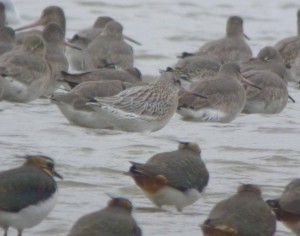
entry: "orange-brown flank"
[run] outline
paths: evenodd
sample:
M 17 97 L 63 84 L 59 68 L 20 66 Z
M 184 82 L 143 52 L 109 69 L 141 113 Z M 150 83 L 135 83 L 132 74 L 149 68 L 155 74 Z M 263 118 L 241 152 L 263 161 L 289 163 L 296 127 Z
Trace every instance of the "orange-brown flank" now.
M 131 177 L 133 177 L 137 185 L 145 191 L 153 194 L 155 193 L 165 186 L 166 186 L 168 181 L 167 180 L 163 175 L 150 176 L 140 175 L 134 175 Z
M 273 209 L 274 212 L 276 216 L 277 220 L 282 221 L 288 223 L 295 223 L 299 221 L 300 221 L 300 216 L 296 214 L 285 211 L 281 209 Z

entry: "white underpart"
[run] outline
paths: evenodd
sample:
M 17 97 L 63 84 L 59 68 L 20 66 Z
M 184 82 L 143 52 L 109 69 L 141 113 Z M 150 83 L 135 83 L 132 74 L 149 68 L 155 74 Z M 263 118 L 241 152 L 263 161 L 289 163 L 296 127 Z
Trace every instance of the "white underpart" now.
M 27 92 L 27 86 L 17 81 L 12 78 L 8 77 L 2 77 L 0 80 L 0 84 L 3 89 L 2 94 L 1 92 L 1 97 L 5 98 L 4 99 L 11 94 L 15 94 L 16 96 L 16 100 L 22 100 L 26 99 Z
M 9 77 L 1 77 L 0 80 L 0 88 L 4 88 L 0 91 L 0 100 L 2 99 L 13 102 L 29 102 L 40 97 L 43 93 L 45 89 L 44 86 L 44 80 L 42 80 L 46 78 L 40 79 L 38 79 L 34 81 L 29 85 L 27 85 L 16 80 L 15 79 L 8 76 Z
M 300 236 L 300 221 L 295 222 L 297 223 L 289 223 L 283 222 L 286 226 L 292 230 L 297 236 Z
M 167 116 L 167 115 L 162 118 L 157 116 L 153 115 L 154 116 L 146 115 L 141 115 L 133 113 L 126 112 L 115 108 L 111 106 L 107 106 L 103 104 L 99 107 L 97 104 L 96 107 L 93 103 L 93 107 L 96 109 L 99 116 L 106 120 L 114 129 L 132 132 L 139 132 L 156 131 L 164 127 L 168 122 L 173 115 L 173 113 Z
M 205 122 L 229 122 L 235 118 L 235 117 L 228 116 L 227 114 L 222 111 L 214 109 L 204 108 L 206 109 L 195 110 L 181 107 L 178 111 L 177 109 L 177 113 L 187 119 L 192 119 Z
M 57 105 L 61 112 L 70 122 L 71 123 L 81 126 L 91 128 L 95 128 L 102 129 L 111 128 L 111 125 L 102 117 L 96 112 L 94 111 L 87 111 L 74 109 L 72 105 L 63 103 L 59 103 L 55 104 Z
M 245 105 L 244 110 L 247 113 L 260 113 L 273 114 L 281 112 L 283 110 L 287 103 L 287 99 L 286 97 L 282 97 L 282 98 L 274 100 L 269 102 L 261 101 L 250 101 L 252 100 L 247 101 Z
M 50 197 L 51 198 L 44 201 L 43 201 L 36 205 L 32 205 L 27 207 L 16 213 L 12 213 L 1 211 L 0 212 L 0 225 L 5 227 L 6 226 L 12 227 L 16 229 L 21 230 L 26 228 L 30 228 L 38 224 L 47 217 L 47 216 L 52 210 L 56 204 L 57 200 L 58 191 L 57 191 Z
M 146 192 L 144 192 L 147 197 L 156 205 L 160 207 L 164 205 L 171 205 L 176 206 L 176 208 L 180 211 L 185 207 L 192 204 L 197 201 L 200 197 L 201 196 L 200 192 L 196 189 L 190 189 L 185 192 L 182 192 L 178 190 L 168 186 L 164 187 L 154 194 L 150 194 Z

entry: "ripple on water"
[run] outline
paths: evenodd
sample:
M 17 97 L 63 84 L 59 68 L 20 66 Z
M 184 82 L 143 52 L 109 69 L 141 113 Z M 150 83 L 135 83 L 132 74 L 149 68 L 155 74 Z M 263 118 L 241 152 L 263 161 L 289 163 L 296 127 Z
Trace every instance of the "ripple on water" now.
M 97 187 L 97 185 L 84 182 L 73 181 L 69 180 L 65 180 L 61 182 L 60 181 L 59 185 L 64 187 L 65 188 L 71 188 L 71 189 L 75 187 L 76 188 L 82 188 Z
M 60 197 L 57 205 L 48 218 L 36 227 L 26 230 L 25 234 L 36 236 L 65 235 L 77 219 L 82 215 L 105 207 L 109 198 L 106 194 L 110 193 L 129 198 L 137 209 L 133 213 L 143 230 L 144 235 L 163 235 L 168 236 L 201 235 L 199 226 L 206 218 L 213 206 L 218 202 L 234 194 L 239 183 L 256 183 L 262 188 L 264 199 L 279 197 L 283 189 L 293 178 L 299 177 L 299 163 L 300 149 L 298 136 L 300 124 L 300 94 L 298 88 L 289 87 L 289 92 L 297 100 L 296 104 L 289 103 L 282 113 L 273 115 L 242 115 L 229 124 L 208 124 L 182 121 L 176 114 L 162 130 L 148 134 L 128 133 L 110 130 L 94 130 L 70 125 L 54 104 L 45 99 L 26 104 L 0 103 L 0 128 L 1 170 L 13 168 L 23 163 L 13 155 L 33 152 L 44 153 L 56 159 L 58 172 L 64 176 L 64 181 L 59 181 Z M 150 82 L 159 75 L 159 70 L 175 64 L 177 60 L 176 55 L 183 51 L 196 51 L 206 41 L 223 37 L 225 33 L 226 21 L 229 15 L 241 15 L 244 19 L 245 32 L 252 38 L 248 42 L 254 53 L 266 45 L 273 45 L 282 38 L 296 35 L 296 10 L 300 6 L 298 0 L 263 1 L 259 0 L 227 2 L 222 0 L 213 1 L 175 0 L 150 0 L 140 1 L 104 0 L 100 1 L 66 0 L 59 3 L 65 10 L 67 17 L 67 36 L 72 36 L 79 30 L 92 24 L 99 15 L 108 15 L 120 20 L 127 35 L 142 42 L 142 46 L 134 46 L 136 64 L 143 74 L 147 74 Z M 135 184 L 131 178 L 122 174 L 130 167 L 129 160 L 144 162 L 157 153 L 175 150 L 177 146 L 176 140 L 197 142 L 201 145 L 203 158 L 210 173 L 209 184 L 199 200 L 179 213 L 172 207 L 164 207 L 162 211 L 158 210 Z M 17 7 L 22 10 L 22 25 L 37 18 L 47 5 L 53 5 L 54 1 L 50 0 L 41 1 L 15 0 Z M 291 231 L 278 222 L 276 236 L 292 236 Z

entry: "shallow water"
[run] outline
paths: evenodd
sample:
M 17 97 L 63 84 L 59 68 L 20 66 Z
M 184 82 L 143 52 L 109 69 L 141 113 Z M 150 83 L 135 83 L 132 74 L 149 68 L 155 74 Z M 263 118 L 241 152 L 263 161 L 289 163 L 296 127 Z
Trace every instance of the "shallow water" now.
M 212 208 L 217 202 L 235 193 L 237 186 L 241 183 L 256 183 L 262 188 L 265 199 L 279 196 L 284 186 L 291 180 L 299 176 L 300 93 L 296 86 L 291 84 L 290 93 L 298 103 L 289 103 L 282 113 L 275 115 L 241 115 L 230 124 L 197 123 L 181 121 L 176 114 L 167 126 L 160 131 L 148 134 L 130 133 L 87 129 L 70 125 L 55 106 L 47 100 L 40 100 L 27 104 L 0 103 L 0 130 L 1 170 L 17 167 L 22 161 L 14 155 L 41 153 L 54 158 L 57 163 L 57 171 L 64 176 L 64 181 L 59 181 L 60 193 L 59 202 L 47 219 L 37 226 L 25 231 L 24 235 L 66 235 L 73 223 L 82 215 L 104 207 L 109 198 L 106 194 L 128 197 L 137 208 L 133 213 L 145 235 L 202 235 L 198 225 L 204 221 Z M 99 15 L 109 15 L 123 23 L 127 35 L 141 42 L 142 46 L 134 46 L 136 58 L 135 64 L 145 74 L 158 75 L 158 70 L 174 64 L 177 56 L 183 51 L 195 51 L 207 40 L 219 38 L 224 35 L 226 19 L 231 15 L 243 16 L 245 32 L 251 38 L 249 42 L 255 56 L 259 49 L 267 45 L 273 45 L 281 38 L 296 35 L 296 11 L 300 5 L 298 1 L 273 0 L 231 1 L 154 0 L 106 1 L 65 0 L 60 2 L 67 16 L 67 36 L 71 37 L 77 30 L 91 25 Z M 173 207 L 166 207 L 164 211 L 153 211 L 153 206 L 133 183 L 132 179 L 122 174 L 129 169 L 129 161 L 143 162 L 156 153 L 175 150 L 177 145 L 176 140 L 192 141 L 201 144 L 202 156 L 210 172 L 209 184 L 201 199 L 191 206 L 185 208 L 183 213 L 177 213 Z M 36 19 L 47 5 L 55 5 L 58 1 L 49 1 L 15 0 L 16 6 L 19 10 L 21 18 L 20 25 Z M 286 227 L 279 222 L 277 236 L 292 235 Z

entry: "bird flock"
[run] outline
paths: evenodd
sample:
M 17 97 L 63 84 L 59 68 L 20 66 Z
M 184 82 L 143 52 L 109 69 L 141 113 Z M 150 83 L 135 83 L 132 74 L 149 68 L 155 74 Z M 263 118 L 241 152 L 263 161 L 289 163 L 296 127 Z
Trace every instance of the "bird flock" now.
M 78 31 L 72 38 L 66 40 L 66 17 L 63 9 L 58 6 L 47 6 L 36 21 L 24 26 L 14 29 L 7 25 L 5 4 L 0 2 L 0 101 L 15 103 L 28 103 L 37 99 L 47 99 L 57 106 L 62 115 L 72 124 L 93 129 L 109 129 L 141 133 L 157 131 L 166 126 L 176 112 L 184 121 L 229 123 L 242 113 L 276 114 L 281 112 L 289 101 L 296 102 L 288 91 L 288 85 L 300 81 L 300 35 L 280 40 L 275 46 L 265 46 L 254 58 L 243 29 L 243 19 L 239 16 L 232 16 L 228 18 L 225 37 L 205 43 L 196 52 L 184 52 L 179 57 L 178 62 L 160 71 L 160 76 L 151 82 L 147 81 L 134 63 L 133 43 L 142 47 L 141 43 L 124 34 L 122 24 L 108 16 L 101 16 L 96 19 L 92 27 Z M 296 179 L 287 184 L 280 198 L 264 201 L 261 190 L 256 184 L 241 184 L 234 195 L 216 204 L 200 227 L 204 236 L 273 236 L 276 231 L 276 221 L 282 221 L 295 235 L 300 235 L 300 180 Z M 174 206 L 180 212 L 201 198 L 201 194 L 209 183 L 209 172 L 201 157 L 201 147 L 196 143 L 179 141 L 177 150 L 156 154 L 145 163 L 132 162 L 128 171 L 124 170 L 124 174 L 130 177 L 156 207 L 160 209 L 165 205 Z M 20 167 L 0 172 L 0 227 L 4 229 L 4 236 L 8 235 L 9 228 L 15 228 L 20 236 L 24 229 L 33 227 L 45 219 L 55 206 L 57 197 L 57 184 L 53 177 L 63 178 L 56 170 L 54 159 L 40 155 L 28 155 L 22 157 L 25 161 Z M 76 221 L 69 231 L 68 236 L 99 235 L 111 236 L 142 235 L 142 228 L 132 216 L 133 205 L 127 198 L 111 196 L 106 208 L 85 215 Z M 298 32 L 300 34 L 300 10 L 297 10 Z M 30 29 L 37 26 L 43 26 L 43 30 Z

